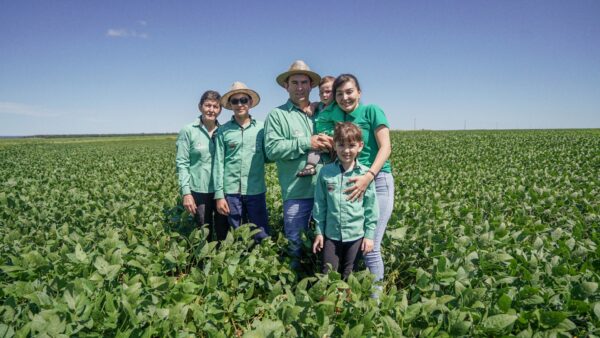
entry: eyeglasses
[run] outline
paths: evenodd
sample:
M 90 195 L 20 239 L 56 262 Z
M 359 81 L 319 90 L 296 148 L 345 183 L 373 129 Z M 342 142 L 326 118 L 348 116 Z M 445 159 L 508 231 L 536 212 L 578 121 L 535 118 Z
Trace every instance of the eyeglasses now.
M 232 105 L 236 105 L 240 104 L 244 105 L 249 103 L 249 99 L 245 97 L 238 99 L 237 98 L 229 100 Z

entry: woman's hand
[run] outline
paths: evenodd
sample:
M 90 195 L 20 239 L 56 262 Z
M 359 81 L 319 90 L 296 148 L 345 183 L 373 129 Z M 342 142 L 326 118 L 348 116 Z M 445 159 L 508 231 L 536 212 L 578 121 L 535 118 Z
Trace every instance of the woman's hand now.
M 229 209 L 226 199 L 222 198 L 223 199 L 217 199 L 216 202 L 216 208 L 218 213 L 226 216 L 229 215 L 230 210 Z
M 344 193 L 349 194 L 347 200 L 353 201 L 362 199 L 363 196 L 367 188 L 373 179 L 371 174 L 367 173 L 367 174 L 360 176 L 351 177 L 348 181 L 350 182 L 354 182 L 354 185 L 344 190 Z
M 372 239 L 363 238 L 362 244 L 361 245 L 361 249 L 364 254 L 368 253 L 372 251 L 374 246 L 374 243 Z
M 187 210 L 190 214 L 195 215 L 196 213 L 197 207 L 194 200 L 193 196 L 191 194 L 187 194 L 183 196 L 183 205 L 186 211 Z
M 314 253 L 316 254 L 316 253 L 321 251 L 323 247 L 324 238 L 323 235 L 317 235 L 314 240 L 312 248 Z

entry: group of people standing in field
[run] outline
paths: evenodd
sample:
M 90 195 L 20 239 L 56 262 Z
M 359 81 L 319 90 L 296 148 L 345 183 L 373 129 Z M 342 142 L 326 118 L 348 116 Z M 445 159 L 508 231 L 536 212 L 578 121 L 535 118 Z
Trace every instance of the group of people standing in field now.
M 209 224 L 211 239 L 224 240 L 230 227 L 236 228 L 245 223 L 253 223 L 259 231 L 255 236 L 257 243 L 270 235 L 266 202 L 265 163 L 275 162 L 283 199 L 284 233 L 289 242 L 289 251 L 292 257 L 292 268 L 297 269 L 302 252 L 301 233 L 308 229 L 311 217 L 315 220 L 315 237 L 312 248 L 314 253 L 322 252 L 324 274 L 331 267 L 347 279 L 361 251 L 367 267 L 378 282 L 384 278 L 384 266 L 381 254 L 381 241 L 394 204 L 394 185 L 389 158 L 391 151 L 388 121 L 382 109 L 375 105 L 364 105 L 360 102 L 361 89 L 357 78 L 349 73 L 336 77 L 326 76 L 322 78 L 299 59 L 275 79 L 288 92 L 289 98 L 284 104 L 271 110 L 264 123 L 253 118 L 249 111 L 261 102 L 259 94 L 241 82 L 235 82 L 227 93 L 221 96 L 215 91 L 206 91 L 199 101 L 200 116 L 198 120 L 184 127 L 177 138 L 177 153 L 176 162 L 184 208 L 194 215 L 198 225 Z M 234 111 L 230 120 L 221 126 L 217 120 L 222 108 Z M 320 102 L 311 104 L 309 97 L 312 88 L 319 86 Z

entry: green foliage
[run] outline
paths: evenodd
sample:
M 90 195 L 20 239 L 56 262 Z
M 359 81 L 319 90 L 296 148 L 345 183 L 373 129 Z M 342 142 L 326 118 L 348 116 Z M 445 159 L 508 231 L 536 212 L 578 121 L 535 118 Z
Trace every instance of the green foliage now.
M 596 130 L 573 131 L 405 132 L 392 132 L 395 196 L 394 209 L 382 247 L 387 273 L 379 300 L 370 298 L 376 290 L 367 271 L 359 271 L 343 282 L 339 274 L 317 275 L 319 259 L 308 254 L 303 261 L 304 273 L 297 274 L 289 269 L 282 229 L 282 204 L 273 165 L 268 165 L 268 202 L 274 237 L 255 246 L 249 225 L 232 232 L 222 244 L 207 241 L 208 229 L 197 229 L 181 206 L 174 167 L 174 139 L 170 137 L 31 140 L 0 142 L 0 310 L 0 336 L 215 336 L 220 337 L 339 336 L 596 336 L 600 335 L 599 250 L 600 133 Z M 306 249 L 310 244 L 310 232 L 306 238 Z

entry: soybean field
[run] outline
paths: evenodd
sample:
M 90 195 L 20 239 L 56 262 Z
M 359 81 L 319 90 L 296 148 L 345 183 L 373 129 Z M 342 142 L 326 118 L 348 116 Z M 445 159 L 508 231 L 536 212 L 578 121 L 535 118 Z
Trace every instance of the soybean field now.
M 364 268 L 343 282 L 337 273 L 317 275 L 319 258 L 307 253 L 298 274 L 290 269 L 282 229 L 282 203 L 273 163 L 267 167 L 268 202 L 273 238 L 255 246 L 249 226 L 240 227 L 219 245 L 207 240 L 207 228 L 196 229 L 181 205 L 175 169 L 175 136 L 0 139 L 0 337 L 60 336 L 101 337 L 109 336 L 130 337 L 186 336 L 217 337 L 452 337 L 457 336 L 600 337 L 600 129 L 582 130 L 452 131 L 392 131 L 392 164 L 395 181 L 394 210 L 381 248 L 387 269 L 380 299 L 371 299 L 374 283 Z M 312 232 L 305 236 L 305 249 L 310 249 Z

